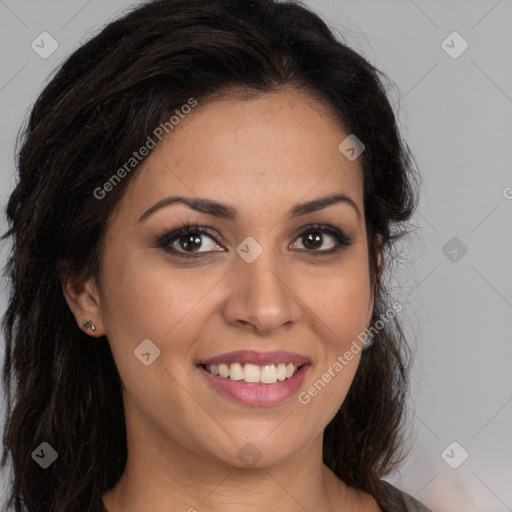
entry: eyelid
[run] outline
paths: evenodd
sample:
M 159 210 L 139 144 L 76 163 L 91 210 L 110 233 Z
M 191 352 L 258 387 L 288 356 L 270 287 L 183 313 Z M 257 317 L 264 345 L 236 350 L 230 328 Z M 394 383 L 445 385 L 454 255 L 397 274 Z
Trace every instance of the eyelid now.
M 158 232 L 152 237 L 155 244 L 159 245 L 168 244 L 174 239 L 189 232 L 205 234 L 212 238 L 218 245 L 222 245 L 217 241 L 216 237 L 223 241 L 225 240 L 222 235 L 214 229 L 195 223 L 190 223 L 184 220 L 179 227 L 168 229 L 164 229 Z

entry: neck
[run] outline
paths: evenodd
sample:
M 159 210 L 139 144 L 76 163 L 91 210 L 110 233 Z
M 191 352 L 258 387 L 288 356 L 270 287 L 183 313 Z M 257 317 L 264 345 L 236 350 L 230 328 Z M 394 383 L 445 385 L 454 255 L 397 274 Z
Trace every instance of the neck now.
M 134 447 L 129 453 L 125 470 L 117 485 L 104 496 L 104 503 L 109 512 L 138 512 L 142 510 L 151 510 L 155 512 L 168 512 L 170 504 L 176 510 L 206 512 L 222 510 L 226 512 L 253 512 L 264 510 L 271 512 L 295 512 L 299 510 L 315 510 L 328 512 L 340 509 L 341 503 L 349 501 L 348 488 L 322 461 L 322 440 L 320 436 L 312 445 L 304 449 L 291 459 L 267 468 L 240 468 L 227 465 L 221 461 L 208 459 L 178 445 L 170 446 L 167 438 L 167 449 L 162 449 L 162 445 L 127 445 Z

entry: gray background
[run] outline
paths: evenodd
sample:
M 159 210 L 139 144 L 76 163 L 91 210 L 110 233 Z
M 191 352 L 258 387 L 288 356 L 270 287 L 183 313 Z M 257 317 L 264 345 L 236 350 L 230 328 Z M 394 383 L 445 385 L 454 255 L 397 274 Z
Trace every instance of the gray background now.
M 403 253 L 407 261 L 395 277 L 401 287 L 394 295 L 406 305 L 401 315 L 416 351 L 410 405 L 410 454 L 403 468 L 388 479 L 438 512 L 466 511 L 499 512 L 512 511 L 512 445 L 511 440 L 512 410 L 511 334 L 512 330 L 512 174 L 511 170 L 512 84 L 512 4 L 511 0 L 449 1 L 394 0 L 385 2 L 311 0 L 307 2 L 350 44 L 390 77 L 396 86 L 389 91 L 399 116 L 403 133 L 411 148 L 423 175 L 422 199 L 414 221 L 418 228 Z M 2 111 L 1 134 L 0 204 L 3 208 L 14 183 L 13 151 L 17 130 L 52 70 L 73 50 L 124 9 L 135 3 L 116 0 L 53 0 L 48 2 L 0 0 L 0 33 L 1 55 L 0 99 Z M 43 30 L 50 33 L 59 46 L 51 56 L 43 60 L 30 46 Z M 466 51 L 455 59 L 446 52 L 441 43 L 455 30 L 470 44 Z M 461 39 L 450 37 L 445 44 L 452 53 L 461 50 Z M 1 312 L 5 311 L 5 290 L 2 281 Z M 0 255 L 3 261 L 7 247 L 2 246 Z M 3 215 L 0 227 L 3 233 L 6 227 Z M 462 463 L 465 450 L 470 456 Z M 462 244 L 468 249 L 462 256 Z

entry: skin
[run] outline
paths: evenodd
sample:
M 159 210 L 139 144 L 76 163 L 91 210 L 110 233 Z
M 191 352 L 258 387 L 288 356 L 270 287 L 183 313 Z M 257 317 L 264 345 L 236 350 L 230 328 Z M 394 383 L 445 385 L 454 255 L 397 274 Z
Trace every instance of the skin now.
M 118 484 L 102 498 L 110 512 L 170 511 L 210 512 L 303 511 L 380 511 L 373 498 L 346 485 L 322 463 L 322 433 L 344 400 L 360 360 L 360 352 L 306 406 L 298 401 L 298 393 L 311 387 L 370 323 L 373 305 L 364 216 L 362 170 L 358 159 L 349 162 L 337 147 L 349 135 L 322 104 L 303 93 L 287 87 L 251 100 L 225 99 L 197 105 L 145 159 L 109 220 L 99 276 L 87 280 L 69 279 L 63 285 L 64 295 L 80 326 L 84 320 L 93 320 L 95 337 L 107 335 L 123 385 L 128 447 L 127 467 Z M 284 350 L 306 355 L 313 362 L 299 391 L 286 401 L 272 406 L 256 406 L 238 403 L 217 391 L 195 367 L 196 361 L 227 352 L 245 349 L 263 351 Z M 223 236 L 203 235 L 198 259 L 179 258 L 154 245 L 154 235 L 180 228 L 182 220 L 197 223 Z M 241 217 L 235 221 L 221 219 L 177 203 L 162 208 L 138 223 L 139 216 L 160 200 L 171 195 L 210 198 L 236 207 Z M 317 248 L 308 248 L 303 232 L 314 223 L 325 223 L 352 236 L 351 245 L 332 255 L 310 255 L 331 248 L 337 242 L 326 232 Z M 341 192 L 353 199 L 359 211 L 344 202 L 291 220 L 286 214 L 294 204 Z M 134 350 L 146 338 L 160 348 L 160 356 L 147 367 L 134 356 Z M 247 263 L 234 250 L 249 235 L 264 249 L 255 262 Z M 236 454 L 250 441 L 262 457 L 250 468 Z M 173 247 L 186 253 L 187 248 L 175 241 Z

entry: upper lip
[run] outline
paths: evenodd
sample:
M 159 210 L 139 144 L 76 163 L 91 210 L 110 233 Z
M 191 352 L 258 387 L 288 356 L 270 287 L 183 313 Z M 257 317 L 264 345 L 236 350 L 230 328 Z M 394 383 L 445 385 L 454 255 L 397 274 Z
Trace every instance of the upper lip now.
M 311 360 L 307 357 L 302 355 L 290 352 L 282 351 L 261 352 L 250 350 L 242 350 L 221 354 L 208 359 L 200 360 L 196 365 L 208 365 L 226 363 L 224 364 L 239 363 L 246 364 L 265 365 L 275 363 L 292 363 L 298 365 L 311 364 Z

